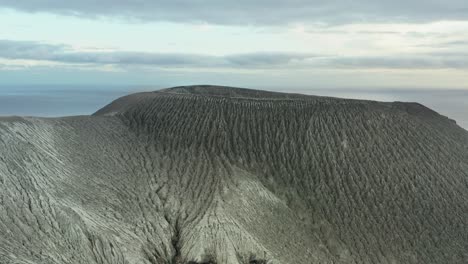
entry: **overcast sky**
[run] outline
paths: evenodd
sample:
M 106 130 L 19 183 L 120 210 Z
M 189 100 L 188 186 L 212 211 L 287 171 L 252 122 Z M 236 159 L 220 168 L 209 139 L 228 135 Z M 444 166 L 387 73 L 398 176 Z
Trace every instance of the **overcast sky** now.
M 407 88 L 468 89 L 468 0 L 403 0 L 385 1 L 357 0 L 353 1 L 273 0 L 202 1 L 186 0 L 137 0 L 84 0 L 74 1 L 52 0 L 0 0 L 0 85 L 21 84 L 70 84 L 173 85 L 197 83 L 224 84 L 234 86 L 275 86 L 329 88 Z

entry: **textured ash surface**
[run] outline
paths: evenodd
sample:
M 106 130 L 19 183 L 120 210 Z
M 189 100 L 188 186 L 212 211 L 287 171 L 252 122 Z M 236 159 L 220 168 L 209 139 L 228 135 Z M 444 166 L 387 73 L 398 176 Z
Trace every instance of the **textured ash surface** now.
M 415 103 L 385 103 L 276 93 L 224 87 L 193 86 L 168 89 L 152 93 L 135 94 L 118 99 L 91 116 L 55 118 L 13 117 L 0 119 L 0 263 L 65 263 L 102 264 L 213 263 L 468 263 L 468 133 L 451 120 Z

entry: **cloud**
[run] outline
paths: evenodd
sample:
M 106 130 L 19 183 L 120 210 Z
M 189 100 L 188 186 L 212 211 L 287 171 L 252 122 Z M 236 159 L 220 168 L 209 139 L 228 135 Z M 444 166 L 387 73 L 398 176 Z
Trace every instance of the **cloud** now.
M 229 1 L 209 0 L 202 1 L 184 0 L 141 0 L 137 1 L 127 0 L 83 0 L 75 1 L 53 0 L 44 1 L 38 0 L 0 0 L 0 7 L 9 8 L 29 12 L 42 12 L 89 17 L 110 16 L 145 21 L 200 22 L 205 22 L 217 24 L 284 24 L 297 22 L 312 21 L 329 23 L 370 22 L 379 22 L 398 21 L 411 22 L 415 21 L 424 22 L 439 20 L 468 20 L 468 0 L 419 0 L 405 1 L 401 0 L 387 1 L 363 0 L 348 1 L 334 0 L 327 1 L 309 0 L 260 0 L 256 1 L 246 0 Z
M 463 49 L 467 51 L 468 51 L 467 46 L 468 48 L 468 40 L 456 40 L 452 41 L 440 42 L 414 45 L 414 47 L 420 48 L 421 47 L 425 48 L 438 49 L 452 49 L 450 50 Z M 460 53 L 456 52 L 452 55 L 458 56 L 459 54 Z
M 463 46 L 468 47 L 468 40 L 455 40 L 457 41 L 452 41 L 444 43 L 447 46 Z
M 296 63 L 305 61 L 309 59 L 321 58 L 326 56 L 321 56 L 312 54 L 302 53 L 296 53 L 274 52 L 260 52 L 256 53 L 252 53 L 233 55 L 223 57 L 228 61 L 230 66 L 244 66 L 263 67 L 268 66 L 287 65 L 292 63 Z
M 400 69 L 468 69 L 468 54 L 459 53 L 455 56 L 449 57 L 443 56 L 443 54 L 431 53 L 433 54 L 406 56 L 401 57 L 397 56 L 392 57 L 388 56 L 370 57 L 349 57 L 335 58 L 329 63 L 337 68 L 361 68 Z
M 268 53 L 264 52 L 239 54 L 224 56 L 215 56 L 195 54 L 171 53 L 132 52 L 120 51 L 101 51 L 91 52 L 75 50 L 71 47 L 66 45 L 54 45 L 28 41 L 22 41 L 0 40 L 0 58 L 16 60 L 34 60 L 76 64 L 89 64 L 129 66 L 134 65 L 152 66 L 166 68 L 187 68 L 191 67 L 202 68 L 218 67 L 231 68 L 240 68 L 244 67 L 251 68 L 265 68 L 280 66 L 284 66 L 290 63 L 305 60 L 316 57 L 316 55 L 303 53 L 297 53 L 275 52 Z
M 274 52 L 258 52 L 220 56 L 203 55 L 199 54 L 167 53 L 136 52 L 120 51 L 85 51 L 75 50 L 71 47 L 66 45 L 56 45 L 27 41 L 0 40 L 0 58 L 8 60 L 21 61 L 43 62 L 60 63 L 66 65 L 85 65 L 106 67 L 115 70 L 141 66 L 165 69 L 175 69 L 179 68 L 194 69 L 309 69 L 325 68 L 356 69 L 378 68 L 387 69 L 442 69 L 446 68 L 457 69 L 468 69 L 468 52 L 436 52 L 430 53 L 372 56 L 339 56 L 304 53 Z M 15 63 L 16 67 L 22 63 Z
M 358 34 L 375 35 L 396 35 L 401 34 L 401 32 L 395 31 L 386 31 L 384 30 L 380 31 L 376 30 L 376 31 L 367 30 L 357 31 Z

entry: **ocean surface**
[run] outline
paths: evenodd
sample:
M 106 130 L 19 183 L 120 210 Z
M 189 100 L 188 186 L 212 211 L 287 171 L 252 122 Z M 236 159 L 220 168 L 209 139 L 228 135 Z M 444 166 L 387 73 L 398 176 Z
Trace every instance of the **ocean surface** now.
M 13 115 L 24 116 L 36 116 L 49 117 L 79 115 L 89 115 L 117 98 L 135 92 L 157 90 L 164 87 L 158 86 L 71 86 L 36 86 L 32 85 L 26 86 L 0 86 L 0 116 L 9 116 Z M 379 90 L 365 89 L 339 89 L 275 88 L 270 90 L 336 97 L 374 100 L 391 102 L 395 101 L 410 102 L 418 102 L 454 120 L 462 127 L 468 130 L 468 90 L 440 90 L 406 89 Z

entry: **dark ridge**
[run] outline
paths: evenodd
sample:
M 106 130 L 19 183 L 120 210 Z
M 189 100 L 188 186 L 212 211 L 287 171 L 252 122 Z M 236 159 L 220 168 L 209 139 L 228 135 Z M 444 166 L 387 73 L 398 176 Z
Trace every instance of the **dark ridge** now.
M 9 122 L 22 121 L 23 119 L 22 117 L 16 116 L 0 116 L 0 121 L 5 122 Z
M 196 85 L 192 86 L 183 86 L 164 89 L 152 92 L 146 92 L 133 94 L 119 98 L 92 115 L 106 115 L 119 113 L 123 112 L 127 109 L 149 99 L 162 96 L 196 96 L 220 98 L 227 98 L 241 100 L 262 100 L 266 101 L 277 100 L 312 100 L 316 98 L 332 99 L 328 97 L 322 97 L 307 95 L 286 93 L 266 91 L 242 88 L 238 88 L 222 86 L 202 85 Z
M 191 86 L 182 86 L 169 88 L 151 92 L 137 93 L 122 97 L 118 99 L 94 113 L 93 115 L 112 115 L 122 113 L 130 109 L 140 108 L 151 108 L 153 103 L 158 102 L 157 98 L 176 96 L 188 97 L 195 96 L 218 98 L 223 103 L 223 98 L 242 101 L 243 100 L 255 100 L 259 106 L 261 105 L 284 104 L 288 102 L 292 105 L 297 104 L 297 101 L 307 102 L 309 104 L 322 104 L 323 106 L 338 105 L 359 105 L 365 108 L 373 109 L 388 108 L 399 110 L 426 120 L 432 121 L 436 120 L 443 125 L 449 122 L 457 124 L 453 120 L 441 115 L 421 104 L 413 102 L 381 102 L 357 99 L 346 99 L 331 97 L 286 93 L 223 86 L 203 85 L 195 85 Z
M 252 89 L 229 87 L 224 86 L 202 85 L 195 85 L 191 86 L 182 86 L 164 89 L 155 92 L 165 93 L 182 94 L 213 96 L 225 97 L 230 98 L 240 98 L 263 99 L 303 99 L 314 96 L 310 96 L 299 94 L 285 93 L 269 91 L 256 90 Z
M 439 115 L 437 112 L 419 103 L 413 102 L 398 102 L 398 101 L 393 103 L 396 107 L 401 109 L 405 111 L 410 114 L 428 118 L 433 117 Z

